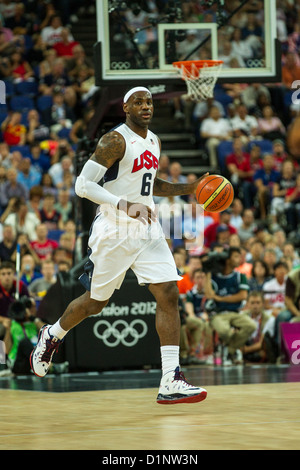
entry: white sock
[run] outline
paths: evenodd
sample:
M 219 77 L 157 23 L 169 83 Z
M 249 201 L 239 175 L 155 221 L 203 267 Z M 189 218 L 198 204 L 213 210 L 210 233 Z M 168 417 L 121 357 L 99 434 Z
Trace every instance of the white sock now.
M 171 346 L 163 346 L 160 348 L 161 352 L 162 367 L 162 371 L 163 375 L 168 372 L 173 371 L 179 366 L 179 346 L 173 346 L 169 345 Z
M 60 325 L 60 321 L 58 320 L 57 322 L 50 327 L 49 332 L 52 336 L 54 336 L 59 339 L 63 339 L 64 337 L 67 333 L 68 332 L 63 329 L 62 329 Z

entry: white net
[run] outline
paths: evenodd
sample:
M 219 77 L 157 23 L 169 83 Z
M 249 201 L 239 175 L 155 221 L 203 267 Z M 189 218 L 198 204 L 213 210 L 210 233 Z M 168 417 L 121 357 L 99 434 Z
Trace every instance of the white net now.
M 174 65 L 179 71 L 181 78 L 186 81 L 187 89 L 187 95 L 191 100 L 196 101 L 200 101 L 208 99 L 213 97 L 214 88 L 217 80 L 219 76 L 223 63 L 221 62 L 217 62 L 213 65 L 203 62 L 200 68 L 196 61 L 195 63 L 187 63 L 188 67 L 184 62 Z

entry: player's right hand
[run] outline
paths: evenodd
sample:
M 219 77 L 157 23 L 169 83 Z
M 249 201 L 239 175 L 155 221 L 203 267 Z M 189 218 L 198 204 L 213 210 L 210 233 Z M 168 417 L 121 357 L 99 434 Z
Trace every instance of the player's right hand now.
M 127 213 L 128 216 L 134 219 L 140 220 L 144 225 L 151 224 L 151 223 L 156 221 L 156 217 L 155 213 L 151 210 L 151 208 L 141 203 L 131 203 L 124 200 L 120 200 L 118 205 L 118 209 L 123 211 Z

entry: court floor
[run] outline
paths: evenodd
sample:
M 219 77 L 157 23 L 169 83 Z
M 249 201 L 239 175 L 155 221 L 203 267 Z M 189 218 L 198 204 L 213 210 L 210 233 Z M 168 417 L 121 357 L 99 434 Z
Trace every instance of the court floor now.
M 151 451 L 170 451 L 179 455 L 186 451 L 213 450 L 257 450 L 300 449 L 300 419 L 299 395 L 300 387 L 300 366 L 281 365 L 277 366 L 257 366 L 209 367 L 201 366 L 185 368 L 184 372 L 188 380 L 207 389 L 209 397 L 201 403 L 163 406 L 155 403 L 160 376 L 160 370 L 92 372 L 73 374 L 64 374 L 60 376 L 48 375 L 43 380 L 36 377 L 0 378 L 0 413 L 1 419 L 0 450 L 77 450 L 130 451 L 134 459 L 134 451 L 144 451 L 136 462 L 153 463 Z

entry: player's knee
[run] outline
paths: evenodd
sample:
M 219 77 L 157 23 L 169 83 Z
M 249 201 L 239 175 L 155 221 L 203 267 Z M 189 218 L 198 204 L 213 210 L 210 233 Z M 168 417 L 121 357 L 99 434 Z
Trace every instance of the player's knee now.
M 101 301 L 88 297 L 86 301 L 85 306 L 86 317 L 93 316 L 91 315 L 96 315 L 102 311 L 102 310 L 107 304 L 109 300 Z
M 168 282 L 170 283 L 166 283 L 164 291 L 164 299 L 167 304 L 178 306 L 179 292 L 176 282 Z

